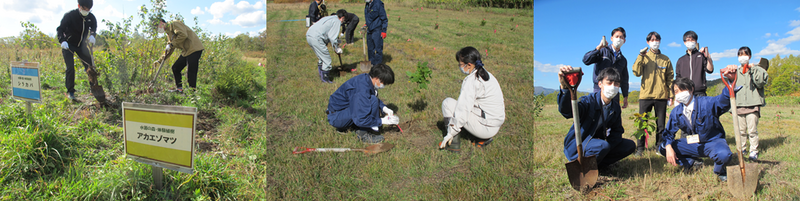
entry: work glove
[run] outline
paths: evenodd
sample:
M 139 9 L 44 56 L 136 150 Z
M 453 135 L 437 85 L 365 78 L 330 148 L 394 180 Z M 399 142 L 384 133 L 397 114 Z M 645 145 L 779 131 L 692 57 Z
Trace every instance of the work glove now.
M 607 43 L 606 38 L 604 35 L 600 43 L 596 48 L 596 50 L 598 50 L 607 46 L 608 46 L 608 41 Z
M 64 49 L 68 50 L 69 48 L 68 43 L 65 41 L 61 43 L 61 47 Z
M 648 48 L 649 47 L 644 47 L 646 48 L 641 49 L 639 53 L 641 54 L 639 55 L 645 55 Z
M 448 126 L 448 134 L 444 137 L 442 141 L 439 145 L 439 148 L 445 148 L 445 146 L 450 145 L 453 139 L 458 133 L 457 131 L 456 133 L 454 126 Z
M 95 44 L 96 40 L 94 36 L 91 35 L 88 37 L 88 41 L 93 45 Z
M 383 112 L 387 114 L 387 116 L 393 116 L 394 114 L 394 112 L 389 108 L 385 106 L 382 109 Z
M 170 43 L 169 45 L 168 43 L 165 48 L 165 52 L 169 50 L 171 47 Z
M 335 53 L 340 54 L 344 51 L 343 50 L 342 48 L 336 48 L 335 51 Z
M 395 125 L 399 123 L 399 117 L 395 116 L 387 116 L 389 115 L 385 116 L 387 117 L 381 118 L 381 123 L 384 124 L 391 125 Z
M 386 38 L 387 34 L 384 32 L 381 33 L 381 38 L 384 39 Z
M 379 127 L 375 126 L 376 127 L 371 127 L 372 130 L 376 132 L 380 131 L 379 130 Z

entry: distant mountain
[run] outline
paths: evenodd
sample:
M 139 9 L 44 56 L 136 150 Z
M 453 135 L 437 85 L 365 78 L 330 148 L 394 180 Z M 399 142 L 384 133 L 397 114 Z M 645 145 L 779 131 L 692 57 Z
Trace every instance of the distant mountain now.
M 556 92 L 556 89 L 545 88 L 540 86 L 535 86 L 534 89 L 534 95 L 544 94 L 547 95 L 551 93 Z

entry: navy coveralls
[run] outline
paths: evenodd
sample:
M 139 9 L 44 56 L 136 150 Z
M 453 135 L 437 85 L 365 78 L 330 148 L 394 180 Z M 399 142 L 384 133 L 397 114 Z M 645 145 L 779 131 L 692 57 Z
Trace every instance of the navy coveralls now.
M 388 19 L 385 11 L 383 2 L 380 0 L 373 0 L 365 5 L 365 18 L 368 29 L 367 35 L 368 57 L 372 65 L 374 66 L 382 62 L 383 52 L 382 54 L 383 46 L 383 40 L 381 37 L 381 33 L 385 33 L 387 31 L 388 23 Z

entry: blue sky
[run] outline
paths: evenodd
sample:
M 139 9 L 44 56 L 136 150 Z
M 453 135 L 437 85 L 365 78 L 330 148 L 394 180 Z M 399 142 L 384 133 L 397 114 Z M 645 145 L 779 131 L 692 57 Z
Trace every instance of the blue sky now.
M 193 19 L 196 15 L 202 28 L 215 34 L 224 34 L 234 36 L 242 33 L 254 35 L 266 29 L 266 0 L 176 0 L 167 2 L 167 9 L 172 13 L 180 13 L 186 20 L 187 25 L 194 26 Z M 0 23 L 0 37 L 18 36 L 23 29 L 20 25 L 20 21 L 31 21 L 42 31 L 50 36 L 54 36 L 63 14 L 77 8 L 77 0 L 3 0 L 0 4 Z M 137 12 L 139 7 L 145 4 L 152 8 L 149 0 L 94 0 L 92 11 L 99 21 L 104 19 L 119 23 L 124 17 L 134 16 L 134 24 L 142 20 L 138 18 Z M 98 30 L 105 30 L 105 24 L 99 23 Z
M 782 58 L 791 54 L 796 56 L 800 54 L 800 1 L 713 1 L 574 1 L 534 0 L 534 85 L 554 89 L 558 88 L 557 70 L 562 65 L 570 65 L 584 68 L 584 76 L 579 91 L 592 91 L 591 72 L 595 65 L 585 66 L 582 61 L 584 54 L 596 47 L 604 35 L 610 40 L 611 32 L 615 27 L 623 27 L 627 33 L 627 39 L 621 50 L 628 60 L 628 69 L 630 76 L 631 91 L 639 89 L 641 78 L 633 76 L 631 69 L 639 50 L 647 46 L 646 37 L 649 32 L 656 31 L 661 35 L 661 52 L 669 57 L 674 67 L 676 61 L 685 54 L 686 48 L 683 43 L 682 36 L 687 30 L 694 30 L 698 35 L 698 42 L 701 47 L 707 46 L 714 62 L 715 72 L 707 75 L 708 80 L 719 79 L 719 69 L 731 64 L 738 64 L 735 51 L 742 46 L 749 46 L 754 54 L 750 62 L 756 62 L 758 57 L 773 58 L 779 53 Z

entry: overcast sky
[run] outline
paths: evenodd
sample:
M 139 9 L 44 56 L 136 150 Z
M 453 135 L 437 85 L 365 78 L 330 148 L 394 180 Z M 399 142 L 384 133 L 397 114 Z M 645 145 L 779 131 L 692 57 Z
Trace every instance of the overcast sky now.
M 214 34 L 220 33 L 233 36 L 243 33 L 254 35 L 266 29 L 266 0 L 176 0 L 167 2 L 167 9 L 172 13 L 180 13 L 188 26 L 194 26 L 193 18 L 197 15 L 201 28 Z M 77 0 L 1 0 L 0 6 L 0 27 L 0 37 L 18 36 L 23 29 L 20 24 L 21 21 L 28 21 L 34 23 L 43 33 L 54 36 L 64 13 L 77 8 Z M 114 22 L 121 22 L 124 17 L 134 16 L 134 25 L 140 21 L 137 14 L 138 8 L 144 4 L 151 8 L 150 0 L 95 0 L 91 12 L 97 17 L 99 30 L 107 30 L 102 20 L 108 20 Z

